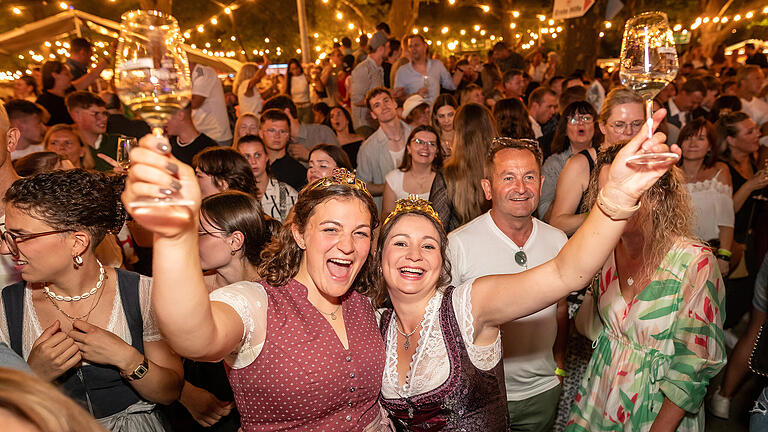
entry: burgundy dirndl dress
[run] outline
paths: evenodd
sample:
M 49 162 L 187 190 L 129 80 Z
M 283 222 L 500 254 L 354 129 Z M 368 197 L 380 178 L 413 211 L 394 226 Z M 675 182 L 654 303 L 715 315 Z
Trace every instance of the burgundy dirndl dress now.
M 266 338 L 261 352 L 251 364 L 240 369 L 230 369 L 228 375 L 242 420 L 242 430 L 246 432 L 267 431 L 360 431 L 376 419 L 380 412 L 378 402 L 384 363 L 384 346 L 378 331 L 374 311 L 368 299 L 353 290 L 342 296 L 342 309 L 350 349 L 345 349 L 324 316 L 307 299 L 307 288 L 292 278 L 285 286 L 272 287 L 263 282 L 268 300 Z
M 508 416 L 503 365 L 502 359 L 492 369 L 485 371 L 477 368 L 470 359 L 454 312 L 452 300 L 453 286 L 445 289 L 439 312 L 440 327 L 447 350 L 450 366 L 449 378 L 434 390 L 408 398 L 387 399 L 382 396 L 380 400 L 382 407 L 388 412 L 391 423 L 397 431 L 415 431 L 419 432 L 442 431 L 495 432 L 508 430 Z M 383 312 L 380 322 L 381 333 L 387 344 L 386 337 L 388 328 L 391 322 L 392 309 Z

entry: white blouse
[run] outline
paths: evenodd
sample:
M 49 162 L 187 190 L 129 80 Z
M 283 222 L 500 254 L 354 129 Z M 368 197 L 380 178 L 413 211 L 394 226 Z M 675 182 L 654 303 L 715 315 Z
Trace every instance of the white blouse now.
M 450 372 L 450 365 L 444 338 L 441 330 L 439 312 L 440 306 L 443 300 L 443 293 L 438 291 L 427 305 L 416 351 L 410 364 L 410 369 L 404 386 L 400 386 L 397 368 L 398 359 L 396 346 L 397 342 L 396 315 L 392 314 L 386 337 L 386 360 L 382 385 L 382 396 L 388 399 L 410 397 L 432 391 L 441 385 L 448 379 Z M 452 294 L 453 310 L 468 352 L 469 358 L 476 367 L 485 371 L 492 369 L 501 359 L 502 353 L 500 332 L 492 344 L 485 346 L 474 345 L 474 330 L 471 301 L 471 292 L 473 280 L 469 280 L 455 289 Z
M 403 185 L 404 181 L 404 177 L 405 173 L 399 169 L 395 169 L 386 174 L 385 179 L 386 182 L 390 187 L 393 191 L 395 195 L 395 200 L 406 198 L 410 195 L 405 190 Z M 424 193 L 418 194 L 419 198 L 426 200 L 429 200 L 430 191 L 429 189 Z
M 251 364 L 259 355 L 264 344 L 267 321 L 267 311 L 268 301 L 265 289 L 259 282 L 242 281 L 217 289 L 211 293 L 209 297 L 211 301 L 221 302 L 231 307 L 241 317 L 244 327 L 244 331 L 238 348 L 223 360 L 234 369 L 241 369 Z
M 151 301 L 152 279 L 142 275 L 139 284 L 139 301 L 143 324 L 143 342 L 161 341 L 162 337 L 156 325 L 154 314 L 151 308 Z M 24 320 L 22 332 L 22 348 L 23 358 L 27 359 L 34 343 L 40 336 L 44 330 L 41 325 L 33 305 L 32 296 L 32 290 L 26 286 L 23 305 L 24 309 Z M 119 293 L 115 293 L 112 310 L 106 330 L 116 335 L 128 344 L 132 343 L 130 332 Z M 9 332 L 4 308 L 0 306 L 0 339 L 10 345 Z
M 734 227 L 734 215 L 732 193 L 732 187 L 723 183 L 718 180 L 719 170 L 711 179 L 690 183 L 686 183 L 686 187 L 691 197 L 696 216 L 694 235 L 706 241 L 719 238 L 719 226 Z

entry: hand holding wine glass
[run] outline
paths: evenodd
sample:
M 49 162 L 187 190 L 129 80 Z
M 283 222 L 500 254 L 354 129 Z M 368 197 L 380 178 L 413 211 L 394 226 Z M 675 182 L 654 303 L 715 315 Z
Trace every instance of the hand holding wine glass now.
M 640 95 L 646 103 L 646 113 L 648 138 L 652 139 L 652 114 L 653 98 L 676 77 L 678 69 L 678 60 L 672 31 L 669 26 L 666 14 L 659 12 L 647 12 L 634 17 L 627 21 L 623 37 L 620 62 L 620 76 L 622 84 Z M 643 164 L 654 163 L 661 161 L 677 161 L 679 156 L 670 152 L 650 152 L 636 156 L 627 162 L 635 164 Z
M 175 18 L 162 12 L 151 10 L 137 10 L 126 12 L 122 17 L 115 75 L 116 92 L 120 100 L 152 127 L 155 141 L 164 143 L 164 148 L 169 149 L 168 139 L 163 136 L 163 125 L 178 111 L 189 103 L 191 96 L 191 83 L 188 61 L 181 45 L 180 29 Z M 154 197 L 148 195 L 141 199 L 137 199 L 126 202 L 127 208 L 140 207 L 149 213 L 156 213 L 157 218 L 169 214 L 161 207 L 193 205 L 195 203 L 181 200 L 174 188 L 166 188 L 166 196 Z M 167 150 L 165 158 L 170 155 Z

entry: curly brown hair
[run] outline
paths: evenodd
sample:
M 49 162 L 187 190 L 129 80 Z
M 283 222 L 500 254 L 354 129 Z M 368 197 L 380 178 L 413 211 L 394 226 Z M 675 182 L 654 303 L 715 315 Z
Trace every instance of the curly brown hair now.
M 689 194 L 685 186 L 684 177 L 680 168 L 674 166 L 663 175 L 640 198 L 641 207 L 633 217 L 645 221 L 642 225 L 647 247 L 644 251 L 645 261 L 644 271 L 646 276 L 650 276 L 664 257 L 674 245 L 683 240 L 698 240 L 692 232 L 692 225 L 695 217 Z M 594 206 L 599 190 L 599 178 L 602 168 L 610 166 L 618 153 L 627 141 L 622 141 L 604 148 L 598 154 L 595 166 L 592 172 L 589 185 L 582 208 L 582 212 L 587 212 Z
M 447 252 L 448 241 L 444 226 L 425 212 L 420 210 L 413 209 L 398 214 L 389 219 L 386 224 L 382 226 L 379 234 L 376 252 L 371 263 L 375 276 L 375 282 L 371 290 L 367 294 L 372 300 L 374 307 L 382 307 L 388 299 L 388 294 L 387 285 L 383 275 L 382 266 L 382 256 L 385 243 L 392 229 L 403 216 L 410 215 L 417 215 L 422 216 L 429 220 L 438 232 L 440 244 L 440 252 L 442 260 L 441 274 L 437 282 L 437 286 L 438 290 L 442 290 L 451 283 L 451 264 Z
M 326 187 L 315 187 L 326 179 L 318 179 L 301 190 L 295 203 L 278 233 L 265 248 L 261 255 L 262 262 L 257 270 L 271 286 L 283 286 L 298 273 L 303 254 L 303 250 L 297 244 L 293 236 L 292 229 L 294 225 L 298 227 L 300 232 L 304 232 L 310 219 L 319 205 L 330 199 L 358 199 L 363 203 L 370 213 L 370 224 L 372 232 L 378 225 L 378 211 L 375 203 L 367 191 L 345 185 L 334 184 Z M 371 260 L 370 253 L 353 284 L 354 289 L 362 294 L 367 295 L 373 291 L 375 283 L 374 272 L 371 267 Z M 373 236 L 370 241 L 373 247 Z
M 108 232 L 117 233 L 121 228 L 127 216 L 120 199 L 122 177 L 116 176 L 108 176 L 98 172 L 79 169 L 65 170 L 59 170 L 41 173 L 15 181 L 6 192 L 4 199 L 5 205 L 9 204 L 58 230 L 71 230 L 87 232 L 90 236 L 92 250 L 100 243 Z

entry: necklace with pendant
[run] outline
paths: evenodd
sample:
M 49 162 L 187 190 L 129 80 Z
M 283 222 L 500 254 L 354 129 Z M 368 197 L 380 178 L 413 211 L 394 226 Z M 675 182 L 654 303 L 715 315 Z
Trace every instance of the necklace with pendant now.
M 410 347 L 410 343 L 409 339 L 421 326 L 424 320 L 424 318 L 422 318 L 420 322 L 417 325 L 412 332 L 406 334 L 405 332 L 400 330 L 399 321 L 400 320 L 396 320 L 396 329 L 400 335 L 402 335 L 404 338 L 403 348 L 407 351 Z
M 337 318 L 336 314 L 339 310 L 341 308 L 342 304 L 340 303 L 334 311 L 329 313 L 326 313 L 322 311 L 319 311 L 323 314 L 329 316 L 332 320 L 336 320 Z

